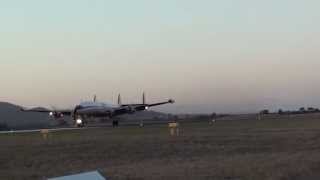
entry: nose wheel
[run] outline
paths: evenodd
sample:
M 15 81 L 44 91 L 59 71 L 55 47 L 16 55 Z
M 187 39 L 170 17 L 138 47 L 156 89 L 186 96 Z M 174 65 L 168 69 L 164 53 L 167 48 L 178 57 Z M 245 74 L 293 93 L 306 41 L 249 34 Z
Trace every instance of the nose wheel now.
M 75 122 L 75 126 L 81 128 L 79 127 L 84 127 L 84 122 L 82 117 L 80 116 L 76 118 Z

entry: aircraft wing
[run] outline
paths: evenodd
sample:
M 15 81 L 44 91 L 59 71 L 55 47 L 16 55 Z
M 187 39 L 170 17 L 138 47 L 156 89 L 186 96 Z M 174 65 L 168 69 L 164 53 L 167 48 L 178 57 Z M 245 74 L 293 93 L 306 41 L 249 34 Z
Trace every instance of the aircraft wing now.
M 72 114 L 72 110 L 52 110 L 44 108 L 34 108 L 28 109 L 21 107 L 21 111 L 26 112 L 33 112 L 46 113 L 50 113 L 61 114 L 69 116 Z
M 142 106 L 146 106 L 150 107 L 162 105 L 167 104 L 172 104 L 176 102 L 172 99 L 170 99 L 167 101 L 158 103 L 148 104 L 122 104 L 121 107 L 131 106 L 135 106 L 137 107 Z
M 121 105 L 121 107 L 114 109 L 114 115 L 120 115 L 129 113 L 133 113 L 138 111 L 142 111 L 146 110 L 150 107 L 152 107 L 167 104 L 173 104 L 175 101 L 171 99 L 170 100 L 163 102 L 156 103 L 150 104 L 125 104 Z
M 148 104 L 148 107 L 150 107 L 162 105 L 167 104 L 172 104 L 176 102 L 172 99 L 167 100 L 169 101 L 157 103 L 152 104 Z

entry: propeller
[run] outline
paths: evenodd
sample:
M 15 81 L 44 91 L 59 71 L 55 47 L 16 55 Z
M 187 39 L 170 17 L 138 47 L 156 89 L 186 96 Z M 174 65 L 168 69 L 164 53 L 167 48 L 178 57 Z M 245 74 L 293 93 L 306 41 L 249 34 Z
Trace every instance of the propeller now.
M 145 92 L 143 92 L 142 99 L 142 103 L 145 104 L 146 104 L 146 99 Z
M 118 97 L 118 105 L 122 105 L 121 94 L 119 94 Z

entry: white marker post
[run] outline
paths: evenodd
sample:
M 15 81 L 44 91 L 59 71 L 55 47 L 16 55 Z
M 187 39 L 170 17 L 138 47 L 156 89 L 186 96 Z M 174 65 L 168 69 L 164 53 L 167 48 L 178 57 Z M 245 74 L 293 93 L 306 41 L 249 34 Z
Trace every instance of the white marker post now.
M 41 133 L 44 140 L 47 140 L 49 135 L 49 130 L 47 129 L 43 129 L 39 131 L 41 132 L 39 133 Z
M 179 123 L 175 122 L 176 123 L 169 123 L 169 128 L 171 137 L 172 136 L 179 136 Z

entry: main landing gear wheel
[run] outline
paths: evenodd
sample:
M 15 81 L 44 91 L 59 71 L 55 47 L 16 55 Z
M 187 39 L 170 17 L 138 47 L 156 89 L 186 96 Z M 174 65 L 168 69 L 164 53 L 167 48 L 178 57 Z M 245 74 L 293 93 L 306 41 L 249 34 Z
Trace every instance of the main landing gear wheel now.
M 119 124 L 118 120 L 113 120 L 112 123 L 113 128 L 114 127 L 118 127 L 119 125 Z

